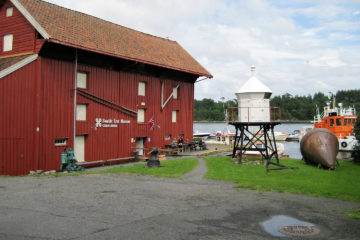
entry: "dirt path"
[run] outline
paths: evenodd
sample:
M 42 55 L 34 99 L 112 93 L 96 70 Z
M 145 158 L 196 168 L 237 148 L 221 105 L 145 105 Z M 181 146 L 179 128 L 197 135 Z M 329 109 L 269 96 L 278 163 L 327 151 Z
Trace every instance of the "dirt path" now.
M 204 181 L 203 179 L 205 176 L 207 172 L 206 162 L 204 158 L 200 157 L 197 157 L 198 161 L 198 165 L 197 166 L 193 171 L 187 174 L 182 177 L 185 181 L 194 182 Z

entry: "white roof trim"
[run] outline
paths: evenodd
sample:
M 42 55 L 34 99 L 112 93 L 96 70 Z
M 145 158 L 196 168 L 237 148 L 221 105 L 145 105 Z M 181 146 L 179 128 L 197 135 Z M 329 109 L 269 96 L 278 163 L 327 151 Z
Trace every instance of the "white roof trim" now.
M 33 17 L 26 9 L 26 8 L 21 5 L 17 0 L 10 0 L 13 4 L 23 15 L 32 25 L 42 36 L 43 38 L 48 40 L 50 37 L 50 36 L 46 31 Z
M 1 71 L 0 72 L 0 79 L 10 74 L 27 65 L 34 61 L 39 57 L 37 56 L 39 55 L 36 54 L 32 55 L 11 66 Z

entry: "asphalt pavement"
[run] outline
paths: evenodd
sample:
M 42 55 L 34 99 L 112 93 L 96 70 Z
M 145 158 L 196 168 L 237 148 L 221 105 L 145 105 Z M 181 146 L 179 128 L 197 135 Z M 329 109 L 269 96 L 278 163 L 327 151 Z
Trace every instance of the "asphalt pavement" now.
M 279 239 L 360 239 L 360 221 L 345 217 L 345 212 L 350 209 L 360 208 L 360 203 L 347 202 L 338 200 L 297 195 L 255 191 L 236 188 L 233 183 L 203 180 L 202 178 L 206 172 L 206 166 L 204 160 L 200 158 L 199 166 L 181 179 L 170 179 L 122 174 L 99 174 L 59 177 L 22 177 L 0 178 L 0 239 L 151 239 Z M 289 227 L 292 222 L 285 219 L 293 219 L 309 223 L 311 227 Z M 281 237 L 279 226 L 290 232 Z M 278 221 L 270 222 L 270 227 L 264 223 L 273 219 Z

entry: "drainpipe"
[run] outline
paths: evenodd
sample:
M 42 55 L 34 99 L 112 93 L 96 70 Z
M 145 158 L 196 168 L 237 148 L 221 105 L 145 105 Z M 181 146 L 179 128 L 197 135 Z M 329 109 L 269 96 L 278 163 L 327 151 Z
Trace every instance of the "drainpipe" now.
M 74 110 L 73 127 L 73 150 L 75 153 L 75 148 L 76 130 L 76 121 L 77 103 L 77 77 L 78 59 L 78 52 L 76 48 L 75 51 L 75 62 L 74 79 Z

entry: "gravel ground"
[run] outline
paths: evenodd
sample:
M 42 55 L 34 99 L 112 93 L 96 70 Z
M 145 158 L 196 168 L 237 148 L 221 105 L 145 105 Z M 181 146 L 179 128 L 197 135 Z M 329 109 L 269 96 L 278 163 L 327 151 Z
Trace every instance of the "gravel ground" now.
M 316 235 L 304 237 L 292 237 L 295 239 L 360 239 L 360 221 L 346 218 L 343 212 L 349 209 L 360 208 L 360 203 L 355 203 L 323 198 L 308 197 L 299 195 L 254 191 L 234 188 L 234 184 L 218 181 L 210 181 L 201 179 L 206 172 L 205 160 L 199 157 L 199 165 L 194 171 L 186 175 L 181 179 L 168 179 L 122 174 L 97 174 L 77 176 L 57 177 L 22 177 L 0 178 L 0 239 L 158 239 L 279 239 L 265 230 L 260 224 L 274 216 L 284 215 L 313 224 L 321 232 Z M 291 239 L 286 236 L 282 239 Z

